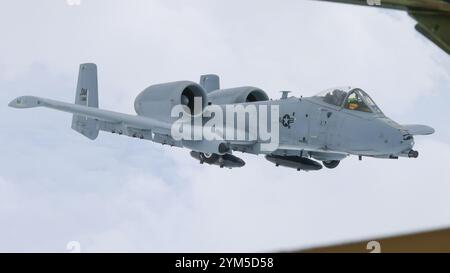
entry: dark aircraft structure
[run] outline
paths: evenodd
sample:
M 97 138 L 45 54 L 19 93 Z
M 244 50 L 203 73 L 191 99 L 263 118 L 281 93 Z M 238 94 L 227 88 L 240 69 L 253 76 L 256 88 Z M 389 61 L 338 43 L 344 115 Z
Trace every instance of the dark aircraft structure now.
M 320 1 L 335 2 L 362 5 L 384 8 L 404 10 L 413 18 L 417 21 L 415 29 L 438 46 L 448 54 L 450 54 L 450 0 L 322 0 Z

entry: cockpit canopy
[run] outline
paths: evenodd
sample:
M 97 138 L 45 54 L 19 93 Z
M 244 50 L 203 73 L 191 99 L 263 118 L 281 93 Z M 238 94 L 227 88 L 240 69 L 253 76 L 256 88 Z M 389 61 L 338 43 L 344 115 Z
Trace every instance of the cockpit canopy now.
M 318 94 L 314 96 L 314 98 L 328 104 L 354 111 L 359 111 L 368 113 L 383 114 L 379 107 L 377 106 L 367 93 L 362 90 L 358 88 L 345 87 L 343 88 L 334 88 L 323 91 Z

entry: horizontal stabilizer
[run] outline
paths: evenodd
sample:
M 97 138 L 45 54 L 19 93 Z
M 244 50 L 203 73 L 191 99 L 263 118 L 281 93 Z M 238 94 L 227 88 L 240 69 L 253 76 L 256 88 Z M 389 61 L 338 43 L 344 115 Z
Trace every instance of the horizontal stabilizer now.
M 424 125 L 416 125 L 412 124 L 414 125 L 403 125 L 403 127 L 409 134 L 414 135 L 429 135 L 434 133 L 435 131 L 432 127 Z
M 216 90 L 220 89 L 220 79 L 218 75 L 212 74 L 209 74 L 205 75 L 201 75 L 200 80 L 200 85 L 209 93 Z

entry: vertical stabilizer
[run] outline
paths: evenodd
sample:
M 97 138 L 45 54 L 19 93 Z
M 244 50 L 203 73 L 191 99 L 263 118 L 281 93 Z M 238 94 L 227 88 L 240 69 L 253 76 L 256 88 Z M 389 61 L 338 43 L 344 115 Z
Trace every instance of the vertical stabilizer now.
M 79 74 L 76 91 L 75 104 L 96 108 L 98 108 L 98 91 L 97 70 L 97 66 L 92 63 L 80 64 Z M 72 129 L 82 134 L 90 139 L 94 140 L 98 136 L 99 130 L 98 124 L 97 120 L 80 115 L 74 114 L 72 121 Z
M 220 79 L 218 75 L 212 74 L 209 74 L 205 75 L 201 75 L 200 80 L 200 84 L 208 93 L 216 90 L 220 89 Z

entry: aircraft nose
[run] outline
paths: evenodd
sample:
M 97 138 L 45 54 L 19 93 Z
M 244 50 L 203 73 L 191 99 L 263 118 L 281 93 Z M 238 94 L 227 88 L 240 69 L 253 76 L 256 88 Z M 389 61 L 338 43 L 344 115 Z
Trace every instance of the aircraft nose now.
M 393 147 L 393 151 L 395 154 L 406 153 L 407 153 L 412 150 L 412 149 L 414 145 L 414 140 L 413 136 L 404 130 L 399 128 L 395 126 L 393 126 L 392 130 L 397 132 L 393 136 L 392 143 Z
M 380 135 L 382 142 L 383 140 L 383 145 L 386 149 L 382 149 L 388 154 L 392 154 L 393 155 L 403 153 L 412 149 L 414 142 L 413 136 L 411 135 L 395 122 L 389 119 L 383 118 L 385 119 L 380 119 L 381 124 L 382 132 Z

